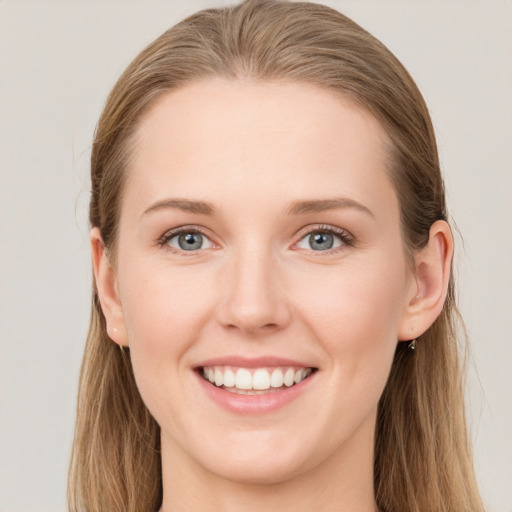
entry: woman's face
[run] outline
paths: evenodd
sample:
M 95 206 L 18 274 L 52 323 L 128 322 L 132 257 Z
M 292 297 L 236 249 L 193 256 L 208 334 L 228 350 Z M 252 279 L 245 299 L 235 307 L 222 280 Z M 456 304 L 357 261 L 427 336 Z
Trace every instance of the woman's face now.
M 404 256 L 397 198 L 386 170 L 385 135 L 376 120 L 348 101 L 313 86 L 291 83 L 261 83 L 217 79 L 188 85 L 161 98 L 143 118 L 137 135 L 122 202 L 115 280 L 122 318 L 114 340 L 129 345 L 136 380 L 144 401 L 162 429 L 162 460 L 229 479 L 248 482 L 277 482 L 333 464 L 356 470 L 357 464 L 371 465 L 377 404 L 386 382 L 398 339 L 407 322 L 405 307 L 415 293 L 415 285 Z

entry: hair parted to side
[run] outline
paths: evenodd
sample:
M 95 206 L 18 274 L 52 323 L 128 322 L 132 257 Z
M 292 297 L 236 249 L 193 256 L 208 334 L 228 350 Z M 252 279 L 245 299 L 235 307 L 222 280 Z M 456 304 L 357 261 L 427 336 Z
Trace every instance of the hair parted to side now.
M 433 129 L 427 107 L 410 75 L 388 49 L 354 22 L 333 9 L 317 4 L 271 0 L 248 0 L 233 7 L 203 10 L 178 23 L 143 50 L 122 74 L 108 98 L 96 130 L 91 161 L 90 225 L 99 228 L 111 261 L 115 262 L 116 237 L 126 169 L 134 133 L 142 116 L 159 96 L 192 82 L 210 77 L 259 81 L 293 81 L 317 85 L 349 98 L 374 115 L 386 132 L 390 142 L 389 172 L 399 197 L 404 247 L 411 254 L 426 246 L 430 227 L 437 219 L 446 219 L 445 195 Z M 413 355 L 399 343 L 386 388 L 380 401 L 376 431 L 374 477 L 376 503 L 383 512 L 479 512 L 483 510 L 475 480 L 464 410 L 463 376 L 456 334 L 457 316 L 452 277 L 443 311 L 432 327 L 420 337 Z M 160 429 L 143 403 L 135 383 L 128 349 L 125 353 L 109 339 L 95 286 L 89 332 L 81 371 L 76 428 L 69 477 L 68 499 L 70 511 L 119 512 L 155 512 L 161 503 Z

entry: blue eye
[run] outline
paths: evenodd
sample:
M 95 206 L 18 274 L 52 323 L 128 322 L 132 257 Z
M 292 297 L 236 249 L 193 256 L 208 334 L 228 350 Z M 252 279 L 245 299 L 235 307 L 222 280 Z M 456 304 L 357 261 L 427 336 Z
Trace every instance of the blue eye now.
M 194 251 L 202 249 L 207 249 L 213 247 L 213 243 L 203 234 L 196 230 L 188 229 L 166 235 L 163 241 L 164 244 L 176 249 L 184 251 Z
M 345 245 L 350 245 L 350 240 L 347 234 L 342 231 L 339 232 L 333 228 L 322 228 L 311 232 L 301 239 L 297 245 L 301 248 L 316 251 L 327 251 Z

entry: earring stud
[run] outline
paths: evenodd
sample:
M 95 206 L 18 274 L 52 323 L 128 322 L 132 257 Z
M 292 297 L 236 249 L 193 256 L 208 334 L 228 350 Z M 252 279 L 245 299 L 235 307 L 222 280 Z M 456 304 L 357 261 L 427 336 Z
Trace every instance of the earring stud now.
M 414 351 L 416 348 L 416 339 L 414 339 L 409 342 L 408 347 L 409 350 Z

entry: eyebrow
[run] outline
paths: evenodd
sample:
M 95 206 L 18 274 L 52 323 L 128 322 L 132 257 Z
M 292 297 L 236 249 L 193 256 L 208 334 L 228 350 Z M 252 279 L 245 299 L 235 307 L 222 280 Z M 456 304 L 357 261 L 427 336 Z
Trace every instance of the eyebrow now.
M 214 206 L 210 203 L 202 201 L 174 198 L 168 198 L 156 202 L 146 209 L 143 213 L 141 217 L 152 212 L 164 209 L 176 209 L 192 213 L 207 215 L 212 215 L 216 212 Z
M 314 200 L 303 200 L 290 202 L 285 210 L 287 215 L 298 215 L 321 212 L 332 210 L 351 208 L 358 210 L 375 217 L 371 210 L 364 205 L 352 199 L 341 197 L 337 198 Z M 214 206 L 210 203 L 203 201 L 175 198 L 169 198 L 158 201 L 147 208 L 143 213 L 141 217 L 149 213 L 164 209 L 176 209 L 192 213 L 201 214 L 211 216 L 215 214 L 216 210 Z
M 316 200 L 294 201 L 289 204 L 286 210 L 287 215 L 298 215 L 312 213 L 322 212 L 331 210 L 351 208 L 355 209 L 370 215 L 370 216 L 375 217 L 369 208 L 362 204 L 350 198 L 339 197 L 339 198 Z

